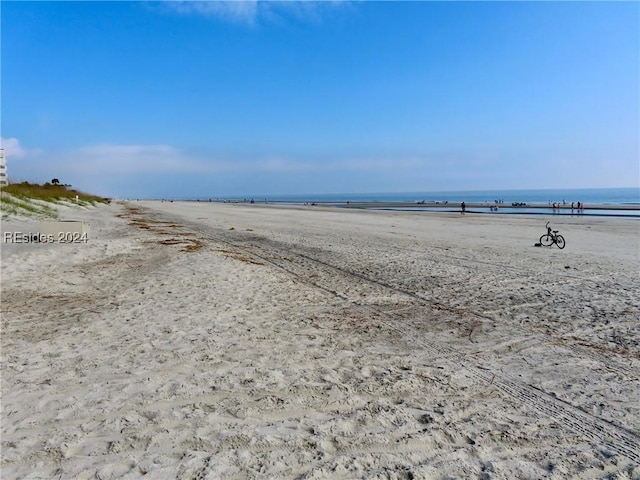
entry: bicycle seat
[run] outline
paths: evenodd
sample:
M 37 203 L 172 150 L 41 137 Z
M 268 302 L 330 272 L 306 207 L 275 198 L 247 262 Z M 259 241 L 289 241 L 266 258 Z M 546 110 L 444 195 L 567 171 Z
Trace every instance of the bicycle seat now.
M 553 230 L 552 232 L 555 234 L 559 233 L 558 232 L 558 230 Z

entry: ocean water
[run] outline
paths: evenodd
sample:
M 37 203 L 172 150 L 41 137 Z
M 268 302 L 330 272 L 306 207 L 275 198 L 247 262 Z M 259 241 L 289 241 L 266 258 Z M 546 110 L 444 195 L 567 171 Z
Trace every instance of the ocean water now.
M 640 187 L 621 188 L 565 189 L 460 191 L 381 193 L 301 194 L 289 195 L 261 195 L 238 197 L 215 197 L 215 201 L 248 202 L 286 204 L 309 204 L 313 203 L 343 207 L 349 202 L 355 203 L 362 202 L 369 203 L 366 208 L 374 209 L 424 211 L 459 211 L 461 202 L 465 200 L 466 204 L 483 203 L 493 204 L 497 200 L 501 202 L 498 211 L 493 211 L 488 207 L 468 207 L 469 213 L 496 214 L 569 215 L 607 216 L 640 218 Z M 441 207 L 421 206 L 376 206 L 376 203 L 416 203 L 421 202 L 440 202 Z M 586 208 L 583 212 L 573 211 L 569 208 L 572 202 L 580 202 L 585 204 Z M 540 208 L 540 205 L 563 204 L 567 207 L 560 210 L 553 210 L 549 208 Z M 609 205 L 612 209 L 589 209 L 590 205 Z M 513 203 L 526 203 L 526 207 L 511 208 Z M 213 200 L 201 198 L 192 200 L 203 201 Z
M 632 205 L 640 207 L 640 188 L 631 187 L 626 188 L 568 189 L 538 190 L 510 190 L 460 191 L 416 192 L 392 193 L 358 193 L 324 194 L 270 195 L 258 195 L 254 197 L 256 201 L 262 201 L 292 203 L 305 203 L 309 202 L 326 203 L 361 202 L 408 202 L 433 201 L 455 203 L 465 202 L 470 203 L 503 201 L 505 206 L 509 206 L 515 202 L 533 204 L 562 203 L 581 202 L 586 204 L 619 205 Z M 233 200 L 245 200 L 236 198 Z
M 487 207 L 475 207 L 467 208 L 468 213 L 475 213 L 497 215 L 509 214 L 520 215 L 526 214 L 531 215 L 562 216 L 569 216 L 573 217 L 586 216 L 595 216 L 624 217 L 640 219 L 640 206 L 636 209 L 631 210 L 625 209 L 617 209 L 612 205 L 611 209 L 586 209 L 582 211 L 568 209 L 554 210 L 550 208 L 520 207 L 516 208 L 500 206 L 498 210 L 494 211 Z M 457 204 L 451 204 L 446 207 L 415 207 L 409 208 L 391 207 L 379 208 L 386 210 L 423 211 L 440 212 L 460 212 L 460 206 Z

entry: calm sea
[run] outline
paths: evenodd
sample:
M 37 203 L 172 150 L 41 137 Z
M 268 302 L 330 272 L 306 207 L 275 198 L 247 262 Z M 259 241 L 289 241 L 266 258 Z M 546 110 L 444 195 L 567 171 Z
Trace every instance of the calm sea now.
M 507 206 L 515 202 L 532 203 L 565 202 L 582 202 L 587 204 L 636 205 L 640 206 L 640 188 L 625 188 L 571 189 L 537 190 L 510 190 L 418 192 L 392 193 L 353 193 L 331 194 L 265 195 L 255 197 L 255 201 L 286 202 L 296 203 L 315 202 L 322 203 L 357 202 L 409 202 L 432 201 L 457 203 L 464 201 L 468 203 L 503 201 Z
M 387 203 L 400 202 L 404 203 L 439 202 L 441 207 L 421 206 L 404 207 L 382 206 L 378 207 L 391 210 L 408 209 L 415 211 L 454 211 L 459 208 L 460 202 L 464 201 L 468 204 L 500 202 L 500 208 L 496 211 L 491 210 L 488 206 L 469 209 L 470 213 L 550 215 L 550 208 L 539 208 L 532 204 L 566 203 L 567 208 L 560 210 L 553 210 L 553 214 L 562 215 L 572 215 L 577 214 L 640 218 L 640 188 L 630 187 L 624 188 L 517 190 L 453 191 L 388 193 L 297 194 L 293 195 L 260 195 L 241 197 L 216 197 L 215 201 L 249 202 L 253 200 L 258 203 L 302 204 L 313 203 L 343 206 L 348 202 L 367 202 L 371 204 L 366 208 L 377 208 L 376 203 Z M 572 211 L 569 206 L 573 202 L 587 204 L 584 212 Z M 589 209 L 589 205 L 610 205 L 612 209 Z M 513 203 L 525 203 L 526 207 L 511 208 Z M 203 201 L 214 200 L 201 198 L 192 200 Z M 631 208 L 621 209 L 622 206 Z

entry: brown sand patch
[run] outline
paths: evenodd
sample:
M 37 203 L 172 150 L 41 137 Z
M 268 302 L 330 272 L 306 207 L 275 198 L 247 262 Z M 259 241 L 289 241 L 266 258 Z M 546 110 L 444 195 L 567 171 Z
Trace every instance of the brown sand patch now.
M 197 240 L 189 240 L 192 242 L 181 250 L 187 252 L 194 252 L 199 250 L 204 247 L 204 242 L 201 241 L 196 239 Z
M 197 235 L 192 232 L 180 232 L 164 230 L 163 228 L 167 228 L 174 229 L 183 228 L 183 226 L 174 222 L 157 220 L 145 218 L 134 218 L 129 221 L 129 225 L 163 236 L 170 236 L 171 238 L 144 240 L 143 243 L 152 243 L 164 245 L 185 245 L 182 251 L 187 252 L 194 252 L 200 250 L 204 245 L 203 241 L 193 238 Z M 122 218 L 130 218 L 135 215 L 140 215 L 143 213 L 140 209 L 129 208 L 127 213 L 116 215 Z M 183 238 L 175 238 L 179 236 Z
M 216 250 L 222 253 L 226 255 L 225 256 L 239 260 L 246 263 L 257 265 L 264 265 L 264 263 L 251 258 L 248 256 L 241 253 L 226 249 L 218 249 Z
M 156 242 L 156 243 L 164 245 L 177 245 L 182 244 L 185 242 L 183 240 L 179 239 L 172 238 L 170 239 L 160 240 Z

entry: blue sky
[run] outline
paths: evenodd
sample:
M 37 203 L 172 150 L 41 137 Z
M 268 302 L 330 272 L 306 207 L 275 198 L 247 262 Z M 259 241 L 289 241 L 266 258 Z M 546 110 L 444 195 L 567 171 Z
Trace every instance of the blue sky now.
M 54 177 L 83 190 L 114 197 L 207 197 L 309 193 L 390 192 L 539 188 L 637 187 L 640 183 L 640 4 L 633 2 L 247 2 L 2 2 L 2 131 L 10 180 L 47 181 Z

